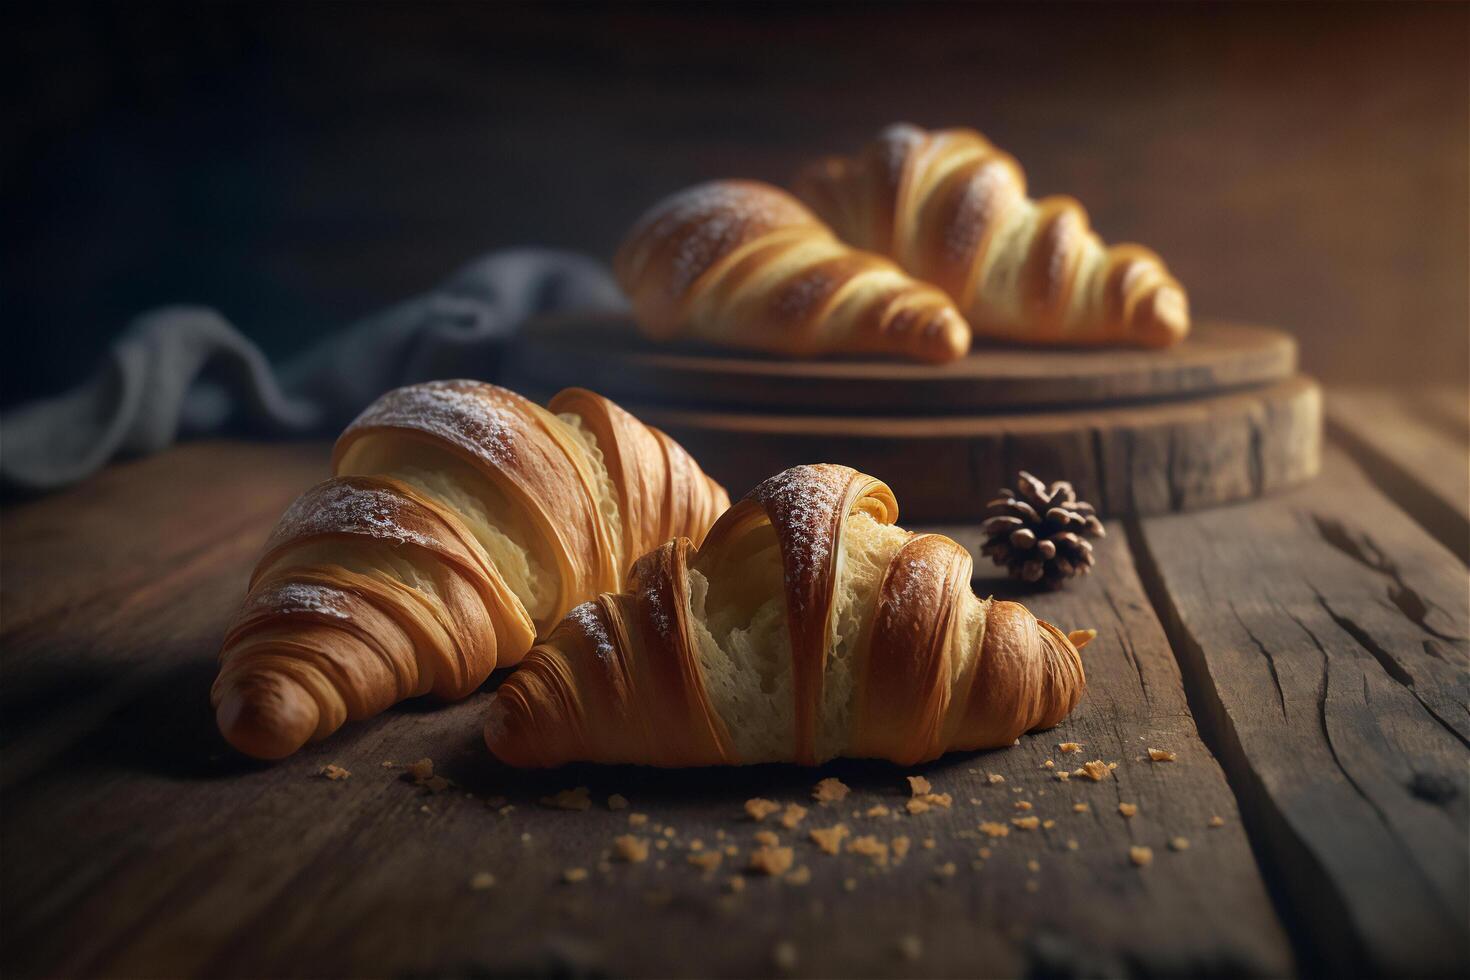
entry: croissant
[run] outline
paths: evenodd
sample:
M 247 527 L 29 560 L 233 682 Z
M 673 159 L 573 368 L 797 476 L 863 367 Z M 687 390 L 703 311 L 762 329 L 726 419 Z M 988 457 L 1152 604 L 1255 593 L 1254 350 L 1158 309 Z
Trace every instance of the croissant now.
M 1054 726 L 1076 706 L 1086 682 L 1078 649 L 1095 635 L 1091 630 L 1065 635 L 1015 602 L 978 599 L 969 587 L 973 560 L 959 544 L 940 534 L 913 534 L 895 526 L 897 503 L 887 485 L 847 467 L 823 464 L 796 467 L 762 483 L 718 520 L 700 549 L 689 538 L 670 541 L 636 563 L 628 592 L 602 595 L 577 607 L 496 691 L 486 723 L 486 744 L 500 760 L 519 767 L 549 767 L 572 761 L 682 766 L 794 762 L 810 766 L 838 756 L 881 758 L 908 765 L 936 758 L 947 751 L 1009 746 L 1022 732 Z
M 971 129 L 929 131 L 902 123 L 888 128 L 854 158 L 828 157 L 799 173 L 796 191 L 846 242 L 890 256 L 912 275 L 936 285 L 952 297 L 976 334 L 1037 344 L 1108 344 L 1162 347 L 1182 339 L 1190 327 L 1186 293 L 1154 252 L 1133 244 L 1105 247 L 1090 227 L 1085 209 L 1072 197 L 1027 198 L 1025 177 L 1017 161 Z
M 334 448 L 334 477 L 305 492 L 284 514 L 252 576 L 244 605 L 224 641 L 212 697 L 220 730 L 233 746 L 252 757 L 279 758 L 335 731 L 346 720 L 372 716 L 400 700 L 430 692 L 451 700 L 475 691 L 497 665 L 512 665 L 572 606 L 600 592 L 622 588 L 632 559 L 675 535 L 699 539 L 730 501 L 677 443 L 593 392 L 572 388 L 553 397 L 546 410 L 507 389 L 472 381 L 444 381 L 396 389 L 372 404 L 345 430 Z
M 656 340 L 688 335 L 710 343 L 794 355 L 833 353 L 894 354 L 932 362 L 954 360 L 968 349 L 971 332 L 949 298 L 933 286 L 913 280 L 888 259 L 846 246 L 800 202 L 776 187 L 752 181 L 716 181 L 691 188 L 657 204 L 633 228 L 615 256 L 614 270 L 643 332 Z

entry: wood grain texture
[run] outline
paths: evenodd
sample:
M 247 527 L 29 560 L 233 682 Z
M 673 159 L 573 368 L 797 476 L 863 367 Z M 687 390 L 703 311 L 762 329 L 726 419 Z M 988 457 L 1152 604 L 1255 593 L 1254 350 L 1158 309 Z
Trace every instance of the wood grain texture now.
M 1451 550 L 1470 563 L 1470 393 L 1461 388 L 1435 387 L 1415 390 L 1359 387 L 1334 389 L 1326 403 L 1326 419 L 1334 438 L 1341 442 L 1375 482 Z
M 1022 467 L 1048 480 L 1066 473 L 1081 495 L 1105 514 L 1158 514 L 1251 499 L 1301 482 L 1317 473 L 1321 444 L 1321 394 L 1316 381 L 1299 376 L 1264 388 L 1204 398 L 1125 407 L 989 415 L 871 418 L 674 409 L 654 406 L 629 406 L 629 410 L 681 441 L 735 497 L 771 473 L 808 461 L 839 461 L 885 478 L 899 497 L 907 521 L 979 519 L 985 502 Z
M 1458 559 L 1377 491 L 1339 451 L 1332 451 L 1319 480 L 1281 496 L 1243 508 L 1145 519 L 1137 530 L 1145 581 L 1174 643 L 1204 736 L 1226 768 L 1267 868 L 1305 919 L 1316 949 L 1338 971 L 1409 975 L 1463 974 L 1470 965 L 1470 857 L 1465 830 L 1470 814 L 1470 710 L 1470 614 L 1466 570 Z
M 583 768 L 531 776 L 494 767 L 479 737 L 488 690 L 454 706 L 410 702 L 271 767 L 234 758 L 215 733 L 206 695 L 220 639 L 257 549 L 289 498 L 324 473 L 325 448 L 195 444 L 111 470 L 83 488 L 7 511 L 3 519 L 3 689 L 6 805 L 0 815 L 6 849 L 0 892 L 7 935 L 0 967 L 6 975 L 563 975 L 567 973 L 771 975 L 777 942 L 795 945 L 798 975 L 1287 973 L 1293 964 L 1221 772 L 1195 734 L 1173 658 L 1139 584 L 1122 534 L 1105 541 L 1099 573 L 1066 592 L 1035 599 L 1036 611 L 1064 625 L 1101 629 L 1087 653 L 1091 689 L 1069 722 L 1007 751 L 947 758 L 923 771 L 955 806 L 916 816 L 854 817 L 874 806 L 903 806 L 906 770 L 849 762 L 816 774 L 783 766 L 696 773 Z M 813 808 L 796 833 L 777 828 L 812 875 L 807 886 L 753 877 L 742 894 L 727 894 L 723 879 L 748 856 L 756 829 L 740 812 L 752 795 L 807 804 L 816 777 L 840 775 L 855 791 L 839 808 Z M 823 856 L 805 838 L 805 829 L 844 821 L 858 834 L 910 837 L 913 850 L 886 873 L 856 855 Z M 597 866 L 628 819 L 603 804 L 613 791 L 675 835 L 647 864 Z M 402 778 L 401 764 L 428 755 L 458 786 L 432 795 Z M 983 839 L 979 821 L 1010 822 L 1021 799 L 1055 827 Z M 1111 779 L 1058 783 L 1041 764 L 1117 760 Z M 739 847 L 714 880 L 686 863 L 688 841 Z M 590 785 L 595 806 L 583 814 L 537 807 L 541 795 L 577 785 Z M 1154 864 L 1140 870 L 1127 860 L 1130 845 L 1152 846 Z M 1140 760 L 1150 744 L 1179 753 L 1173 764 Z M 329 762 L 353 772 L 339 783 L 315 775 Z M 494 887 L 476 892 L 469 881 L 481 869 L 496 875 Z M 589 881 L 562 883 L 568 867 L 587 868 Z M 1065 739 L 1085 743 L 1080 756 L 1055 751 Z M 1116 812 L 1119 800 L 1139 804 L 1132 821 Z M 982 578 L 976 588 L 1004 593 L 1006 582 Z M 1188 851 L 1168 850 L 1171 836 L 1189 837 Z M 503 794 L 514 810 L 486 805 Z M 974 531 L 953 530 L 973 547 Z
M 1183 343 L 1168 349 L 1045 350 L 979 345 L 958 362 L 930 366 L 896 359 L 797 359 L 770 357 L 688 344 L 656 343 L 642 339 L 631 322 L 620 317 L 580 318 L 541 321 L 516 343 L 508 369 L 511 376 L 550 390 L 578 384 L 625 400 L 672 406 L 852 414 L 961 414 L 1128 403 L 1213 394 L 1285 380 L 1296 371 L 1296 343 L 1289 335 L 1269 328 L 1225 323 L 1200 323 Z

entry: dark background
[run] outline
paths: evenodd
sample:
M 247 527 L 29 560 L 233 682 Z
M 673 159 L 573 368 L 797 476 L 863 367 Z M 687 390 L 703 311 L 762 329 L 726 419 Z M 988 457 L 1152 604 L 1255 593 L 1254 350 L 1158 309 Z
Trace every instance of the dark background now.
M 1467 288 L 1470 7 L 1462 6 L 966 6 L 552 7 L 256 5 L 38 7 L 8 16 L 3 48 L 9 104 L 3 154 L 3 401 L 6 405 L 79 379 L 130 316 L 152 305 L 184 301 L 214 305 L 279 357 L 355 317 L 430 285 L 466 259 L 495 246 L 550 243 L 608 256 L 630 220 L 662 194 L 709 176 L 784 179 L 810 154 L 852 149 L 889 121 L 976 126 L 1023 161 L 1035 192 L 1078 195 L 1105 237 L 1154 246 L 1190 290 L 1196 315 L 1246 318 L 1287 326 L 1301 337 L 1306 367 L 1330 380 L 1461 381 L 1470 365 Z

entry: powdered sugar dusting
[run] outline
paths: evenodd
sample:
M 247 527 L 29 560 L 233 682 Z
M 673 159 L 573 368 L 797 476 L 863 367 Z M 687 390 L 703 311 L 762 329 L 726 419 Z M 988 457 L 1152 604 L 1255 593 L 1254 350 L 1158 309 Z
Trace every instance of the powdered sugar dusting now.
M 615 657 L 616 651 L 604 621 L 602 611 L 596 601 L 587 601 L 573 608 L 566 616 L 566 620 L 572 624 L 587 638 L 593 643 L 595 653 L 601 662 L 610 663 Z
M 309 613 L 344 620 L 350 618 L 347 608 L 348 595 L 339 589 L 312 583 L 288 582 L 251 595 L 246 607 L 246 613 L 265 611 L 275 614 Z
M 847 486 L 856 471 L 844 466 L 832 464 L 810 464 L 794 467 L 766 480 L 751 492 L 751 496 L 762 504 L 780 535 L 788 588 L 812 580 L 819 571 L 827 567 L 832 554 L 835 513 L 841 503 Z
M 410 504 L 390 488 L 362 484 L 350 479 L 335 479 L 319 485 L 297 499 L 283 517 L 268 547 L 296 538 L 327 534 L 361 535 L 399 545 L 414 544 L 431 548 L 437 546 L 432 538 L 413 527 L 408 519 Z
M 387 427 L 418 430 L 460 447 L 497 466 L 504 466 L 514 458 L 524 420 L 514 409 L 495 403 L 501 399 L 518 397 L 491 384 L 469 380 L 445 380 L 412 385 L 388 392 L 363 411 L 348 429 Z

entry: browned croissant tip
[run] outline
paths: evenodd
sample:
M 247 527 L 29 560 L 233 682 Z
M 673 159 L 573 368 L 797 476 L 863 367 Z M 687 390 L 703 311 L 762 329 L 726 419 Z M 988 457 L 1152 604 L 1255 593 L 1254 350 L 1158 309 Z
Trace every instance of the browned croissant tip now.
M 230 745 L 245 755 L 264 760 L 275 760 L 288 757 L 310 741 L 318 726 L 319 710 L 313 698 L 295 682 L 276 674 L 261 674 L 232 684 L 219 696 L 216 714 L 218 728 Z
M 1190 315 L 1187 297 L 1182 288 L 1171 284 L 1160 285 L 1140 306 L 1135 316 L 1135 329 L 1140 342 L 1148 346 L 1168 346 L 1178 342 L 1186 336 L 1190 327 Z

